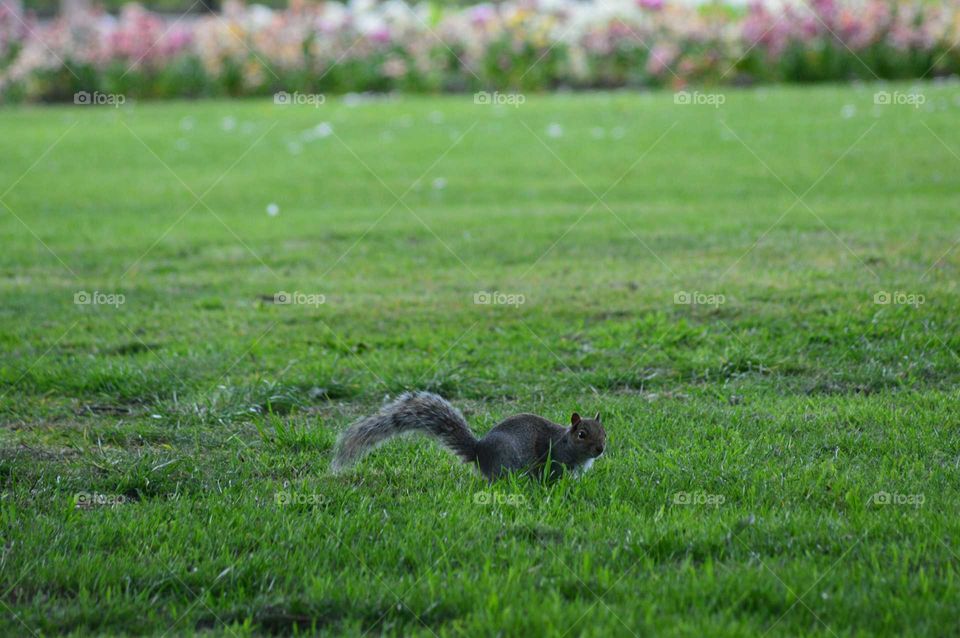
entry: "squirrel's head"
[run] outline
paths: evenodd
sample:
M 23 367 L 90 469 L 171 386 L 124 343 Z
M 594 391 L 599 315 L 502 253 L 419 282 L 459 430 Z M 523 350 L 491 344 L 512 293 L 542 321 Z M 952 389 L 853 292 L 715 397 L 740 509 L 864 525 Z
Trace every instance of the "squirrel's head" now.
M 592 419 L 585 419 L 575 412 L 571 418 L 571 426 L 568 432 L 570 443 L 573 448 L 580 451 L 583 458 L 596 458 L 603 454 L 606 442 L 606 433 L 601 421 L 600 412 Z

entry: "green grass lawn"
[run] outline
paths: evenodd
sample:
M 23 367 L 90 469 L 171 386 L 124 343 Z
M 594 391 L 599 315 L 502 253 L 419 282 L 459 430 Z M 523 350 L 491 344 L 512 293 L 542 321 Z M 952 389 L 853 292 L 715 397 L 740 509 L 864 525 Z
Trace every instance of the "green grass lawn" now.
M 122 109 L 66 106 L 0 110 L 0 340 L 0 635 L 344 633 L 350 635 L 948 635 L 956 632 L 960 605 L 960 355 L 957 226 L 960 197 L 960 84 L 928 85 L 923 106 L 874 105 L 875 90 L 908 91 L 907 85 L 729 90 L 722 106 L 679 105 L 670 93 L 532 96 L 517 108 L 475 105 L 471 96 L 397 98 L 357 103 L 331 98 L 321 108 L 275 106 L 271 101 L 129 104 Z M 423 438 L 394 441 L 342 476 L 328 473 L 331 447 L 339 430 L 403 389 L 430 389 L 452 400 L 480 433 L 510 414 L 528 410 L 565 423 L 573 411 L 605 414 L 609 451 L 584 478 L 543 485 L 520 477 L 491 485 Z M 281 290 L 297 303 L 274 303 Z M 498 303 L 475 303 L 484 291 Z

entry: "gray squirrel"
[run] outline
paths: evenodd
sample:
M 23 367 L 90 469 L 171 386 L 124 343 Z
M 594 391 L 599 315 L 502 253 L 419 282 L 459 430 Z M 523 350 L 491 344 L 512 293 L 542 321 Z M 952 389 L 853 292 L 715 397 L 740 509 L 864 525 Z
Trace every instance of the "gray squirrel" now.
M 484 477 L 492 481 L 509 472 L 522 471 L 534 476 L 540 476 L 549 462 L 549 478 L 555 478 L 566 469 L 578 475 L 588 470 L 605 449 L 606 435 L 599 413 L 592 419 L 585 419 L 573 412 L 570 428 L 565 427 L 533 414 L 519 414 L 503 420 L 482 438 L 476 437 L 459 411 L 440 396 L 427 392 L 407 392 L 375 414 L 357 421 L 341 434 L 335 447 L 332 465 L 333 472 L 339 472 L 355 463 L 372 449 L 389 438 L 411 432 L 420 432 L 432 437 L 466 463 L 475 463 Z

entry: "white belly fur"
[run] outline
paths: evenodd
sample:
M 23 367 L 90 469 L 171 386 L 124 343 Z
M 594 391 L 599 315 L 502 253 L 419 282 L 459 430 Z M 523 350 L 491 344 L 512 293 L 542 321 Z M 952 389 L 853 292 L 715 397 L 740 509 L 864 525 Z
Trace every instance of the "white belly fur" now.
M 575 476 L 580 476 L 586 473 L 592 466 L 595 459 L 591 457 L 582 464 L 578 466 L 575 472 Z

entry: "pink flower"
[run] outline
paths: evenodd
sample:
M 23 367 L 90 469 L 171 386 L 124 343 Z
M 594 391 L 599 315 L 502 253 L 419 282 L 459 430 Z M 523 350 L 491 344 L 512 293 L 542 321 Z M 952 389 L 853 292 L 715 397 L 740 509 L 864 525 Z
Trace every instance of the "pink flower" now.
M 371 41 L 380 44 L 384 44 L 391 41 L 391 35 L 390 31 L 386 26 L 382 26 L 371 31 L 368 35 L 370 37 Z
M 497 18 L 497 12 L 495 8 L 488 4 L 481 4 L 471 7 L 468 11 L 468 16 L 472 25 L 476 27 L 484 27 L 494 22 Z
M 676 58 L 679 54 L 679 50 L 674 44 L 657 44 L 651 50 L 646 66 L 647 72 L 654 76 L 660 76 L 669 71 Z

